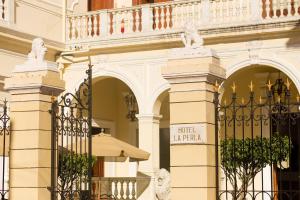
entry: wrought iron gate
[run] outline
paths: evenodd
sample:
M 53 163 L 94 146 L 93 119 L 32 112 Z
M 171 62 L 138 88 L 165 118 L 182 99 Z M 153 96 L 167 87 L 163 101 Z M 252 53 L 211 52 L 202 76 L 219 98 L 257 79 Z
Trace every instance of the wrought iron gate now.
M 92 156 L 92 67 L 90 64 L 88 69 L 86 72 L 87 76 L 81 84 L 75 94 L 67 93 L 62 96 L 60 101 L 54 101 L 52 104 L 51 114 L 52 118 L 51 157 L 51 200 L 71 200 L 75 199 L 84 200 L 88 200 L 92 199 L 91 189 L 92 185 L 91 181 L 93 157 Z
M 218 160 L 216 170 L 217 194 L 215 199 L 234 200 L 300 200 L 300 194 L 300 115 L 299 111 L 300 109 L 299 96 L 293 97 L 290 89 L 291 85 L 288 80 L 285 84 L 281 79 L 277 79 L 274 84 L 268 83 L 266 87 L 266 96 L 262 97 L 255 95 L 252 82 L 249 86 L 249 95 L 246 100 L 237 95 L 235 85 L 232 86 L 232 95 L 229 101 L 224 100 L 220 103 L 218 91 L 215 92 L 215 97 L 214 101 L 215 105 L 216 147 L 216 160 Z

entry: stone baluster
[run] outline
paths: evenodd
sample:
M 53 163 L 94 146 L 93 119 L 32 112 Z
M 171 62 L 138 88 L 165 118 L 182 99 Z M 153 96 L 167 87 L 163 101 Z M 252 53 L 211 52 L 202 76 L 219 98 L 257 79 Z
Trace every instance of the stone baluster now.
M 70 39 L 70 27 L 71 29 L 70 22 L 70 18 L 68 17 L 66 17 L 66 34 L 65 32 L 66 36 L 66 41 L 69 41 Z
M 254 1 L 252 0 L 246 0 L 246 18 L 248 22 L 250 20 L 252 15 L 250 14 L 252 14 L 251 11 L 251 1 Z M 259 9 L 258 6 L 257 9 Z
M 82 39 L 82 35 L 81 22 L 81 16 L 80 16 L 76 17 L 77 24 L 76 22 L 77 25 L 76 26 L 77 37 L 78 41 L 80 39 Z
M 294 3 L 294 7 L 295 11 L 294 16 L 300 15 L 299 11 L 298 13 L 299 5 L 299 0 L 295 0 Z
M 100 14 L 99 15 L 100 17 L 99 34 L 102 38 L 103 37 L 107 36 L 110 31 L 111 26 L 110 19 L 110 13 L 107 12 L 107 10 L 100 10 Z
M 121 32 L 121 22 L 122 18 L 120 17 L 122 17 L 120 12 L 118 11 L 116 11 L 114 15 L 115 17 L 115 22 L 114 20 L 115 26 L 114 34 L 120 34 Z
M 224 21 L 227 22 L 231 20 L 230 17 L 229 11 L 230 7 L 230 0 L 228 0 L 224 1 L 225 6 L 224 4 Z
M 87 19 L 85 15 L 83 15 L 81 19 L 83 21 L 81 23 L 82 37 L 85 38 L 87 37 L 87 30 L 86 32 L 87 28 L 86 26 L 87 24 Z
M 235 17 L 237 21 L 241 21 L 241 16 L 240 18 L 241 14 L 240 1 L 241 0 L 234 0 L 234 9 Z
M 171 20 L 170 22 L 171 16 L 170 18 L 171 14 L 170 5 L 166 5 L 165 9 L 166 11 L 166 28 L 167 30 L 171 28 L 170 26 L 171 22 L 170 24 Z
M 130 183 L 131 181 L 130 180 L 126 181 L 125 179 L 125 188 L 126 186 L 125 194 L 126 200 L 129 200 L 130 198 Z
M 91 15 L 88 15 L 88 24 L 87 22 L 88 26 L 88 37 L 92 37 L 92 21 L 91 17 L 92 19 Z
M 203 20 L 201 18 L 203 12 L 202 11 L 201 3 L 197 2 L 196 3 L 196 8 L 197 12 L 196 19 L 197 25 L 200 26 L 202 24 Z
M 124 197 L 124 193 L 125 195 L 124 188 L 124 180 L 119 180 L 120 184 L 121 185 L 119 194 L 120 194 L 122 200 Z
M 175 29 L 178 27 L 178 5 L 176 4 L 172 4 L 171 6 L 172 12 L 172 16 L 171 14 L 172 18 L 172 28 Z
M 199 21 L 201 21 L 201 26 L 205 26 L 210 25 L 213 21 L 215 19 L 211 18 L 214 16 L 213 10 L 214 12 L 214 8 L 211 4 L 216 2 L 214 2 L 207 0 L 203 0 L 205 1 L 200 1 L 202 2 L 197 4 L 199 4 L 199 10 L 201 13 Z
M 127 11 L 127 17 L 125 18 L 127 18 L 126 22 L 127 20 L 127 25 L 125 31 L 126 29 L 126 32 L 130 34 L 131 32 L 132 34 L 133 28 L 132 23 L 133 25 L 132 21 L 133 23 L 133 13 L 132 9 L 131 9 Z
M 211 1 L 210 5 L 211 3 L 212 15 L 212 24 L 215 24 L 217 20 L 217 14 L 218 16 L 217 9 L 217 2 L 215 1 Z
M 112 16 L 112 35 L 113 35 L 117 34 L 118 30 L 116 29 L 118 28 L 117 25 L 118 18 L 117 13 L 118 12 L 114 11 L 112 13 L 113 18 Z
M 266 19 L 270 19 L 271 18 L 270 13 L 270 0 L 266 0 L 265 3 L 266 15 Z M 273 1 L 275 2 L 277 0 Z
M 262 0 L 250 0 L 250 15 L 248 15 L 252 17 L 250 18 L 254 21 L 257 21 L 261 19 L 262 7 Z
M 142 27 L 141 26 L 141 22 L 140 9 L 137 9 L 135 10 L 136 14 L 136 30 L 137 32 L 141 32 Z
M 218 15 L 217 14 L 216 22 L 219 23 L 223 21 L 223 18 L 222 20 L 223 16 L 222 1 L 218 2 L 216 2 L 216 7 Z
M 234 21 L 235 23 L 236 19 L 234 15 L 233 14 L 233 10 L 234 4 L 233 6 L 234 1 L 230 0 L 229 0 L 228 5 L 228 12 L 229 22 L 233 23 Z
M 95 14 L 93 16 L 93 37 L 97 37 L 98 35 L 98 16 L 99 15 Z
M 113 194 L 117 199 L 119 197 L 118 186 L 118 181 L 117 180 L 113 180 L 112 182 L 114 185 L 114 189 Z
M 291 17 L 292 16 L 292 12 L 291 14 L 292 10 L 292 0 L 287 0 L 287 17 Z
M 154 9 L 155 11 L 155 29 L 158 30 L 159 28 L 159 20 L 160 22 L 159 17 L 159 7 L 155 7 Z
M 164 6 L 160 6 L 160 16 L 161 26 L 161 30 L 165 29 L 165 7 Z
M 278 5 L 277 0 L 273 0 L 272 3 L 272 9 L 271 9 L 273 12 L 273 17 L 271 18 L 277 18 L 277 13 Z
M 136 180 L 134 180 L 136 179 L 132 180 L 132 192 L 131 190 L 132 199 L 136 199 Z
M 153 8 L 150 7 L 150 4 L 146 4 L 142 6 L 141 10 L 141 14 L 142 30 L 144 32 L 148 32 L 153 30 L 153 15 L 154 15 L 152 11 L 153 11 Z
M 181 27 L 184 27 L 186 22 L 185 20 L 187 20 L 185 10 L 186 4 L 182 4 L 181 7 L 181 12 L 180 10 L 181 16 Z
M 186 3 L 185 6 L 185 14 L 186 16 L 185 17 L 186 21 L 191 22 L 192 22 L 191 19 L 191 11 L 192 13 L 190 3 Z
M 4 5 L 2 0 L 0 0 L 0 19 L 3 20 L 5 19 L 4 17 L 5 17 L 5 13 L 4 12 L 5 12 Z M 4 16 L 4 17 L 3 16 Z
M 285 17 L 284 16 L 284 11 L 285 7 L 286 3 L 285 5 L 286 0 L 281 0 L 278 2 L 280 2 L 279 6 L 280 10 L 280 14 L 279 18 Z
M 71 19 L 72 30 L 71 31 L 71 39 L 74 40 L 76 39 L 76 25 L 75 18 L 74 15 Z

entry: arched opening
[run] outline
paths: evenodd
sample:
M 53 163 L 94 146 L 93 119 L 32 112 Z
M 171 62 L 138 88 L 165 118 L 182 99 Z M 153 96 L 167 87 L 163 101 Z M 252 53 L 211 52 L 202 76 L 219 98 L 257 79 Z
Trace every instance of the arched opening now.
M 159 168 L 161 169 L 163 168 L 169 171 L 170 171 L 170 108 L 169 95 L 168 91 L 165 91 L 158 97 L 154 105 L 154 113 L 161 116 L 159 130 Z
M 93 81 L 93 131 L 95 135 L 101 131 L 111 135 L 116 138 L 132 145 L 138 147 L 138 124 L 136 118 L 130 118 L 126 98 L 131 95 L 134 96 L 133 92 L 131 90 L 125 83 L 118 79 L 109 77 L 101 77 Z M 136 177 L 137 167 L 135 162 L 119 162 L 115 163 L 116 160 L 112 158 L 107 158 L 104 160 L 98 162 L 100 162 L 96 168 L 98 167 L 98 172 L 94 173 L 100 176 L 115 177 L 129 177 L 127 176 Z M 135 97 L 133 100 L 136 105 L 134 107 L 136 113 L 138 113 L 138 106 Z M 107 161 L 104 164 L 103 161 Z
M 219 196 L 223 199 L 267 199 L 286 200 L 299 199 L 300 181 L 299 177 L 300 173 L 300 120 L 299 93 L 295 85 L 287 75 L 281 71 L 272 67 L 261 65 L 251 65 L 235 72 L 222 84 L 222 95 L 218 115 L 220 148 L 220 164 L 221 168 L 220 191 Z

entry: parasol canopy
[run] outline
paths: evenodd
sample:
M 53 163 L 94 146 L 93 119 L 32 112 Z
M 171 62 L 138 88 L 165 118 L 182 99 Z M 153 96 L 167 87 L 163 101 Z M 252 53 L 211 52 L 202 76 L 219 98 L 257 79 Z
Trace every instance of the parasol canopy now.
M 149 153 L 134 146 L 118 139 L 114 137 L 113 137 L 109 134 L 99 133 L 101 134 L 95 135 L 92 138 L 92 155 L 99 157 L 128 157 L 135 160 L 139 161 L 148 160 L 150 155 Z M 80 152 L 79 145 L 77 151 Z

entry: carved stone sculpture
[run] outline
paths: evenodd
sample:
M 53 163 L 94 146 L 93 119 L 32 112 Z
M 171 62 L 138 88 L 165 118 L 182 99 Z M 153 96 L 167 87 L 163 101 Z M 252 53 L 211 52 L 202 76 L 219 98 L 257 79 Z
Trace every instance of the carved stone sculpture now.
M 32 42 L 32 48 L 29 54 L 28 54 L 26 62 L 22 64 L 16 66 L 14 70 L 14 72 L 27 72 L 32 71 L 30 72 L 37 71 L 49 70 L 53 71 L 58 72 L 57 65 L 56 63 L 46 61 L 45 59 L 45 55 L 47 51 L 47 49 L 45 46 L 43 39 L 39 38 L 35 38 Z
M 35 38 L 32 43 L 32 49 L 30 53 L 28 55 L 28 62 L 30 63 L 34 63 L 39 65 L 45 63 L 44 58 L 47 51 L 47 47 L 46 49 L 44 42 L 41 38 Z
M 157 176 L 155 180 L 155 188 L 156 196 L 158 200 L 170 200 L 170 176 L 169 172 L 165 169 L 160 169 Z
M 181 38 L 186 48 L 203 48 L 203 38 L 198 34 L 197 30 L 193 24 L 189 22 L 185 24 L 185 29 L 184 33 L 181 34 Z

